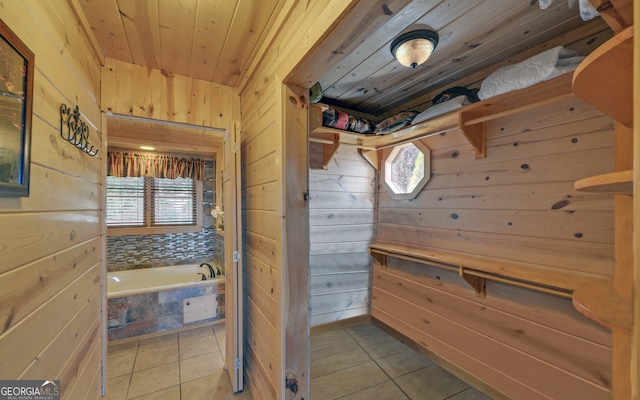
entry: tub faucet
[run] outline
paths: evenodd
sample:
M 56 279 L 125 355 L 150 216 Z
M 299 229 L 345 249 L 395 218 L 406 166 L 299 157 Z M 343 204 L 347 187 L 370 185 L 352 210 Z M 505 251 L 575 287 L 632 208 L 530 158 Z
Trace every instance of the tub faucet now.
M 219 276 L 221 275 L 221 271 L 219 267 L 217 266 L 216 265 L 217 274 L 215 274 Z
M 207 280 L 206 275 L 202 273 L 198 273 L 200 276 L 201 274 L 201 280 L 205 281 Z
M 213 268 L 210 264 L 206 263 L 203 263 L 199 265 L 201 267 L 205 266 L 208 267 L 210 275 L 210 278 L 215 278 L 215 273 Z

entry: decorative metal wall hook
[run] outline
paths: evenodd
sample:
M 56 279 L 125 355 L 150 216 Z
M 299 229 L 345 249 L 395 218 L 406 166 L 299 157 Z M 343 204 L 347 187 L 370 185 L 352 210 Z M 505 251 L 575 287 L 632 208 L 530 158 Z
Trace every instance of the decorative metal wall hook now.
M 60 133 L 63 138 L 75 146 L 91 156 L 97 156 L 99 150 L 96 148 L 94 152 L 94 146 L 89 147 L 89 142 L 88 138 L 89 134 L 89 129 L 86 123 L 81 118 L 78 105 L 76 105 L 73 111 L 63 103 L 60 107 Z

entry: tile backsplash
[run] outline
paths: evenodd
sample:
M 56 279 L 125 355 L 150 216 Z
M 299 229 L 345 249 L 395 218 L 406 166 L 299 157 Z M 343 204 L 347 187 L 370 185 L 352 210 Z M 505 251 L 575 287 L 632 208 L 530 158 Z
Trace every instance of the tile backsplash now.
M 123 236 L 109 236 L 107 242 L 107 259 L 108 271 L 119 271 L 131 269 L 200 263 L 212 261 L 218 265 L 224 265 L 224 244 L 223 237 L 212 227 L 207 227 L 198 233 L 184 233 Z

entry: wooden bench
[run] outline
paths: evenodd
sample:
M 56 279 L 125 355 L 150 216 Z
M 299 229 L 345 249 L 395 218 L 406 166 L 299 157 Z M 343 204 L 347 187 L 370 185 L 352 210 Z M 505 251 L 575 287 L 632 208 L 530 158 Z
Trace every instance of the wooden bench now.
M 405 260 L 449 270 L 457 272 L 475 291 L 477 296 L 482 297 L 486 295 L 485 283 L 487 279 L 526 288 L 567 298 L 571 298 L 574 291 L 581 287 L 595 282 L 606 281 L 602 276 L 585 272 L 573 271 L 527 263 L 508 263 L 501 260 L 443 252 L 438 250 L 414 247 L 390 243 L 374 242 L 369 245 L 369 252 L 380 265 L 387 266 L 387 257 Z

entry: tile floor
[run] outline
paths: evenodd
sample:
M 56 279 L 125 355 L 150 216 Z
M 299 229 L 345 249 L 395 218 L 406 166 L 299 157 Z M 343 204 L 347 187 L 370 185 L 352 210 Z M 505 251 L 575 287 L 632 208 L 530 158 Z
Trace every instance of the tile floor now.
M 491 400 L 487 396 L 473 388 L 373 325 L 370 324 L 311 336 L 311 400 L 408 400 Z M 212 325 L 137 341 L 109 346 L 107 363 L 108 377 L 108 400 L 252 400 L 249 390 L 237 395 L 232 394 L 229 380 L 223 365 L 225 346 L 225 324 Z
M 147 339 L 126 343 L 112 345 L 108 346 L 107 369 L 107 392 L 109 400 L 232 400 L 252 400 L 249 391 L 233 396 L 228 375 L 224 369 L 225 335 L 225 325 L 219 323 L 214 325 L 201 327 Z
M 371 324 L 319 334 L 311 337 L 311 400 L 373 400 L 490 400 L 490 398 L 449 373 L 440 367 L 375 326 Z

